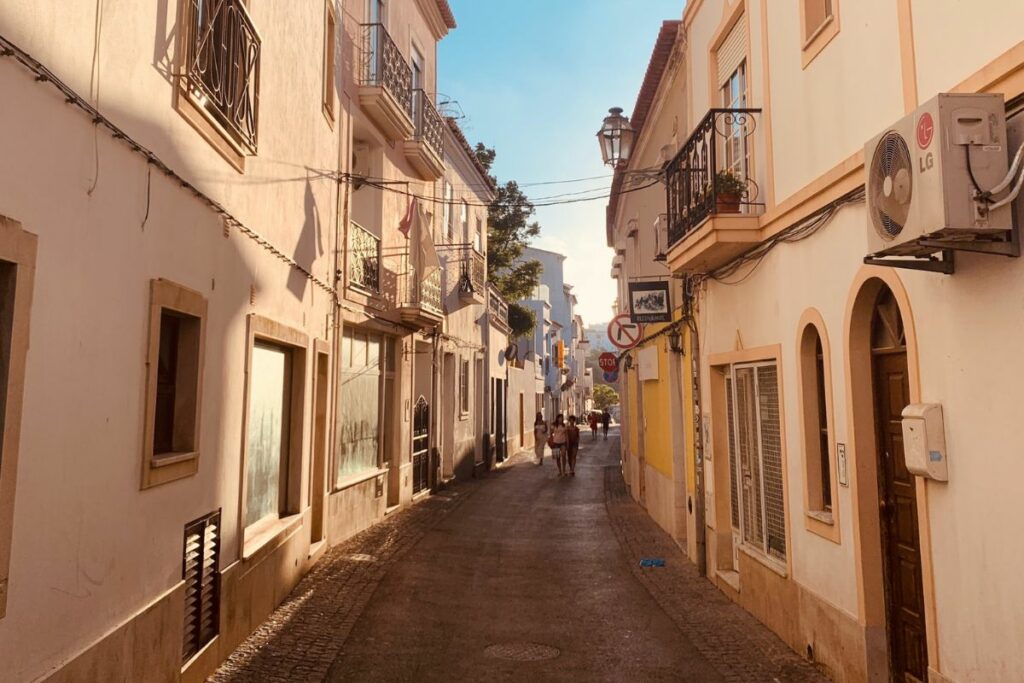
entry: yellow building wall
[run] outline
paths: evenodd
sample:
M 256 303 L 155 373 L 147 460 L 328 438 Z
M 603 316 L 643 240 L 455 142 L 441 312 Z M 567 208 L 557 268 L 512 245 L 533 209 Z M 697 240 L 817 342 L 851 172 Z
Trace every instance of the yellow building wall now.
M 643 433 L 645 448 L 644 452 L 646 464 L 667 477 L 671 478 L 673 470 L 672 436 L 670 427 L 672 423 L 670 390 L 672 385 L 669 378 L 668 347 L 666 335 L 662 335 L 651 342 L 648 346 L 656 346 L 658 354 L 658 379 L 641 382 L 643 394 Z M 648 335 L 652 331 L 648 327 Z
M 638 418 L 639 414 L 638 405 L 638 394 L 637 389 L 638 381 L 636 372 L 625 372 L 620 375 L 620 378 L 624 378 L 624 385 L 626 393 L 626 399 L 627 411 L 626 415 L 628 435 L 629 457 L 636 457 L 639 452 L 639 436 Z
M 696 491 L 696 455 L 697 449 L 696 432 L 694 418 L 692 358 L 691 353 L 691 329 L 684 323 L 681 328 L 683 335 L 683 347 L 686 351 L 686 355 L 682 357 L 682 364 L 680 381 L 682 393 L 682 413 L 684 440 L 686 451 L 686 487 L 687 493 L 693 495 Z

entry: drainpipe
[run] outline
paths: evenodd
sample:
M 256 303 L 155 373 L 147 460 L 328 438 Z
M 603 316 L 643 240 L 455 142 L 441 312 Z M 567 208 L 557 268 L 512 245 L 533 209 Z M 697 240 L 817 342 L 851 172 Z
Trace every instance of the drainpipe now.
M 700 376 L 700 357 L 699 336 L 695 320 L 693 302 L 694 294 L 690 289 L 691 281 L 687 278 L 684 282 L 684 300 L 685 304 L 684 317 L 688 322 L 690 331 L 692 389 L 692 396 L 695 442 L 694 446 L 695 464 L 695 514 L 697 562 L 698 574 L 703 577 L 707 576 L 705 488 L 704 459 L 703 446 L 704 442 L 701 409 Z

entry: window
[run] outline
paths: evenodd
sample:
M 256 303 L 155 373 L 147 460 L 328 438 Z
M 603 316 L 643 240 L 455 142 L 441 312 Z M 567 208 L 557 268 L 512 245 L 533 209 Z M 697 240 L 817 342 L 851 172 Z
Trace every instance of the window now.
M 250 315 L 245 414 L 244 423 L 242 518 L 243 536 L 243 555 L 247 557 L 298 520 L 303 449 L 307 334 L 257 315 Z
M 460 219 L 461 227 L 461 241 L 464 243 L 468 243 L 470 238 L 469 233 L 469 209 L 468 204 L 464 199 L 461 203 Z
M 782 561 L 786 559 L 786 524 L 784 503 L 781 434 L 777 368 L 774 362 L 733 365 L 726 379 L 731 492 L 731 517 L 734 527 L 739 529 L 743 543 L 759 553 Z
M 324 50 L 324 81 L 323 104 L 325 114 L 332 123 L 335 119 L 336 77 L 336 55 L 337 51 L 336 18 L 330 0 L 328 0 L 326 7 L 325 41 Z
M 469 414 L 470 410 L 470 364 L 469 360 L 461 360 L 460 365 L 459 383 L 460 385 L 460 411 L 463 417 Z
M 474 249 L 479 253 L 483 253 L 482 243 L 483 225 L 481 218 L 477 217 L 476 220 L 476 227 L 473 242 Z
M 807 515 L 806 528 L 839 543 L 838 529 L 834 520 L 835 474 L 831 456 L 833 448 L 830 430 L 831 418 L 830 374 L 827 342 L 824 333 L 824 324 L 816 313 L 811 317 L 805 316 L 799 342 L 800 396 L 802 411 L 803 442 L 805 474 L 805 506 Z
M 839 32 L 838 0 L 801 0 L 802 54 L 802 67 L 806 68 L 811 62 Z
M 747 129 L 744 118 L 734 117 L 732 123 L 728 123 L 724 135 L 725 153 L 723 170 L 728 171 L 742 179 L 747 177 L 748 156 L 746 147 Z M 737 69 L 729 76 L 722 86 L 721 90 L 722 106 L 727 109 L 742 109 L 747 107 L 746 92 L 746 62 L 741 62 Z
M 17 465 L 19 454 L 19 438 L 31 307 L 37 243 L 36 236 L 23 230 L 19 224 L 0 216 L 0 619 L 5 616 L 6 600 L 11 588 L 8 584 Z
M 339 370 L 339 388 L 335 474 L 335 488 L 339 487 L 350 477 L 379 469 L 381 465 L 381 426 L 382 380 L 383 373 L 381 353 L 383 337 L 356 329 L 346 329 L 342 334 Z
M 184 630 L 182 660 L 187 662 L 215 638 L 219 631 L 220 589 L 219 556 L 220 544 L 221 512 L 219 510 L 185 525 L 182 576 L 185 588 Z
M 289 446 L 287 437 L 290 427 L 290 381 L 292 359 L 289 351 L 281 346 L 257 341 L 253 348 L 251 361 L 248 416 L 247 492 L 245 526 L 249 526 L 265 520 L 282 518 L 288 512 Z
M 203 366 L 204 323 L 207 307 L 206 300 L 198 293 L 166 280 L 152 280 L 150 286 L 149 339 L 146 378 L 146 420 L 144 432 L 142 488 L 147 488 L 195 474 L 198 470 L 199 432 L 199 419 L 201 412 L 201 381 Z
M 187 30 L 183 84 L 186 96 L 193 106 L 212 122 L 214 130 L 231 143 L 240 153 L 256 154 L 257 145 L 261 41 L 243 0 L 187 0 L 185 5 Z
M 454 240 L 454 218 L 453 189 L 450 183 L 445 180 L 444 187 L 444 221 L 446 228 L 448 241 Z
M 804 38 L 805 44 L 815 36 L 819 30 L 823 28 L 828 21 L 832 19 L 832 4 L 831 0 L 803 0 Z

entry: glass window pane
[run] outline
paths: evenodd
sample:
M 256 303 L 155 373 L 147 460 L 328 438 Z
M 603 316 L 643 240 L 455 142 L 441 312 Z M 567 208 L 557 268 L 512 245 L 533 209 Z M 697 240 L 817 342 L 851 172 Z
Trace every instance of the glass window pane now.
M 287 429 L 288 410 L 287 391 L 289 367 L 289 355 L 287 351 L 270 345 L 256 344 L 253 349 L 249 394 L 246 512 L 245 522 L 247 526 L 264 518 L 278 516 L 283 509 L 283 463 L 287 455 L 285 440 Z
M 353 355 L 350 363 L 340 368 L 340 392 L 337 414 L 336 458 L 335 479 L 336 483 L 351 475 L 378 468 L 380 386 L 381 370 L 379 363 L 381 338 L 347 331 L 343 334 L 346 339 L 352 338 L 358 351 Z M 368 352 L 373 361 L 373 365 L 367 365 Z

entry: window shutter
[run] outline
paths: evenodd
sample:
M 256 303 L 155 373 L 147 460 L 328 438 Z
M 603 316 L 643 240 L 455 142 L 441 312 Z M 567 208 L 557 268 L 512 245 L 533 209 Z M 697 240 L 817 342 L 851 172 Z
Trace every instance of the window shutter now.
M 777 367 L 773 365 L 758 367 L 757 374 L 759 422 L 760 426 L 760 448 L 763 467 L 765 520 L 767 548 L 768 554 L 784 559 L 786 555 L 786 537 L 780 424 Z
M 718 81 L 717 85 L 721 87 L 739 67 L 746 57 L 746 25 L 747 19 L 744 12 L 740 17 L 726 38 L 719 47 L 717 51 Z
M 758 435 L 756 389 L 754 370 L 751 366 L 735 369 L 737 424 L 737 440 L 740 469 L 740 480 L 742 511 L 742 529 L 744 542 L 764 551 L 761 482 L 761 466 L 758 450 Z
M 739 499 L 740 493 L 737 474 L 737 459 L 735 431 L 735 417 L 732 378 L 727 376 L 726 381 L 729 459 L 731 495 L 731 526 L 736 529 L 740 528 L 739 505 Z
M 183 661 L 188 661 L 219 633 L 219 602 L 220 578 L 219 574 L 220 524 L 221 514 L 219 510 L 187 524 L 184 533 L 183 578 L 185 585 L 185 601 L 183 651 Z

